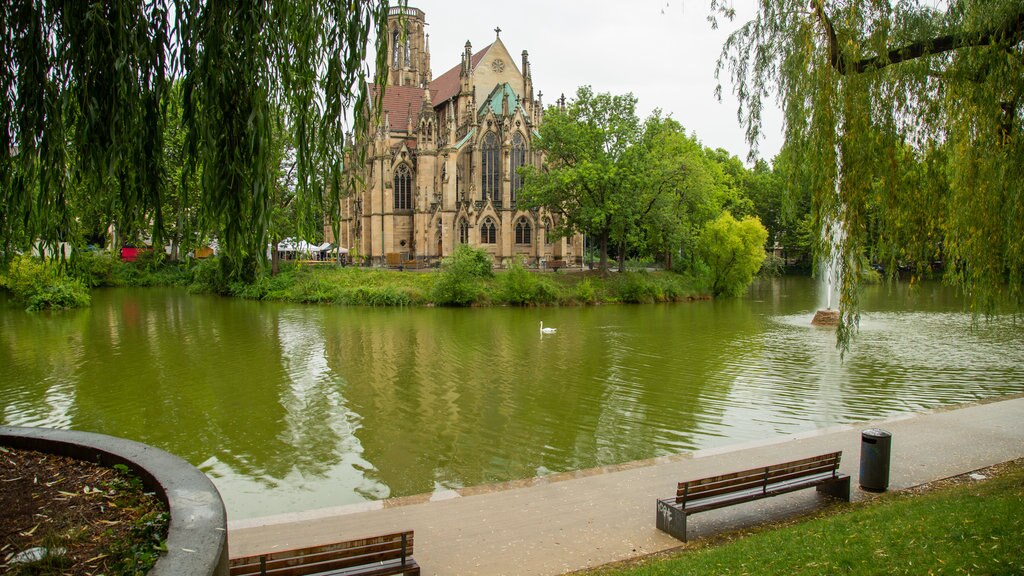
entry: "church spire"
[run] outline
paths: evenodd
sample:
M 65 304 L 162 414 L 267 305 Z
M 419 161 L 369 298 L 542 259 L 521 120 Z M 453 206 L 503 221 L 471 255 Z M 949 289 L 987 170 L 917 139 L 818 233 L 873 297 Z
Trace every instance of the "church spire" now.
M 387 21 L 388 57 L 389 66 L 388 85 L 409 86 L 417 86 L 430 81 L 429 58 L 429 48 L 426 41 L 425 26 L 425 15 L 423 11 L 412 7 L 390 9 Z

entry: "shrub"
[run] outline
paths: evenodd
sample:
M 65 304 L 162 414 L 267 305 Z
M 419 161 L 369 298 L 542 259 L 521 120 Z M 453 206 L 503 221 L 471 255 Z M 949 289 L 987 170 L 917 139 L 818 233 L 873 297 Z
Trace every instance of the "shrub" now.
M 443 260 L 441 274 L 433 288 L 431 298 L 436 304 L 443 305 L 466 306 L 472 303 L 482 296 L 482 289 L 480 279 L 493 276 L 492 265 L 489 254 L 485 250 L 473 248 L 467 245 L 459 245 L 451 256 Z
M 25 305 L 29 311 L 66 309 L 89 306 L 91 300 L 88 288 L 84 281 L 70 276 L 61 268 L 50 262 L 26 255 L 17 256 L 11 263 L 3 283 L 13 295 L 15 300 Z
M 525 305 L 534 302 L 535 277 L 523 267 L 521 260 L 517 257 L 511 263 L 508 269 L 498 276 L 498 300 L 504 302 L 515 305 Z
M 765 258 L 758 273 L 759 276 L 764 277 L 779 277 L 784 273 L 785 267 L 785 262 L 783 258 L 773 253 L 768 253 Z
M 492 258 L 486 250 L 472 247 L 461 243 L 451 255 L 442 261 L 442 266 L 445 271 L 453 271 L 461 274 L 481 278 L 489 278 L 493 276 Z
M 574 298 L 581 303 L 591 304 L 597 301 L 597 296 L 596 291 L 590 278 L 586 278 L 577 284 L 574 291 Z
M 231 293 L 229 285 L 229 274 L 227 270 L 226 261 L 219 257 L 214 257 L 201 260 L 198 265 L 194 267 L 189 291 L 196 293 L 211 293 L 223 295 L 227 295 Z
M 535 282 L 532 293 L 533 301 L 538 304 L 553 304 L 559 302 L 561 293 L 559 287 L 545 276 L 535 277 Z
M 158 270 L 167 258 L 166 252 L 150 249 L 140 250 L 136 259 L 135 265 L 148 273 L 152 273 Z
M 689 295 L 690 291 L 687 285 L 687 280 L 682 276 L 675 273 L 670 275 L 666 275 L 661 278 L 660 285 L 663 298 L 667 301 L 678 301 L 683 300 Z
M 431 300 L 437 305 L 468 306 L 482 296 L 482 288 L 480 279 L 472 276 L 460 276 L 449 270 L 445 270 L 439 276 L 431 292 Z
M 91 288 L 117 285 L 117 272 L 123 265 L 119 259 L 112 253 L 101 250 L 76 250 L 71 259 L 72 270 L 76 277 L 80 278 Z
M 663 299 L 663 294 L 659 286 L 651 279 L 647 273 L 637 272 L 628 272 L 620 275 L 617 287 L 620 301 L 631 303 L 652 303 Z

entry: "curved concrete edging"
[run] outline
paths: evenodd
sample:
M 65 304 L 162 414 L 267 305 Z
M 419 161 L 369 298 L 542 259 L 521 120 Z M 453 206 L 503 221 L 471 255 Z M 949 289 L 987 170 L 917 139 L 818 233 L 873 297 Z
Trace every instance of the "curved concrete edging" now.
M 208 477 L 186 461 L 167 452 L 141 443 L 96 433 L 49 429 L 0 426 L 0 445 L 69 457 L 109 467 L 119 464 L 127 465 L 141 478 L 146 489 L 156 493 L 166 504 L 170 513 L 166 552 L 149 572 L 148 576 L 196 575 L 226 576 L 228 572 L 228 553 L 225 509 L 219 493 Z

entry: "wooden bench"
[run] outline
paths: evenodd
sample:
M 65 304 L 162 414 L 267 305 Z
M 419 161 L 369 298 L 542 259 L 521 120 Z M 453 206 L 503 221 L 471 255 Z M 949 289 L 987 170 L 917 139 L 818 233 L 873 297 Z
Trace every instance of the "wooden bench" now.
M 413 530 L 398 533 L 308 548 L 269 553 L 231 559 L 229 563 L 229 576 L 305 576 L 318 575 L 345 576 L 380 576 L 406 574 L 419 575 L 420 569 L 413 557 Z
M 556 272 L 561 268 L 566 266 L 566 260 L 549 260 L 545 262 L 546 268 Z
M 809 458 L 718 476 L 678 483 L 676 497 L 658 500 L 656 522 L 657 528 L 685 542 L 687 515 L 812 487 L 831 496 L 850 501 L 850 476 L 838 472 L 842 452 L 835 452 Z

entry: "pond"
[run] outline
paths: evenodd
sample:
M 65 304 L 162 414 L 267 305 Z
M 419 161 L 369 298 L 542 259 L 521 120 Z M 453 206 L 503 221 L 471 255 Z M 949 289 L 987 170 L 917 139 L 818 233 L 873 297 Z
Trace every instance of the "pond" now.
M 936 284 L 869 287 L 863 295 L 864 314 L 853 349 L 842 359 L 835 347 L 835 330 L 810 326 L 819 291 L 811 279 L 787 278 L 757 283 L 746 298 L 662 305 L 608 305 L 582 308 L 386 309 L 286 305 L 191 295 L 176 289 L 116 289 L 96 292 L 90 309 L 61 313 L 27 313 L 7 305 L 0 308 L 0 423 L 102 432 L 150 444 L 184 457 L 212 477 L 234 519 L 435 492 L 612 464 L 747 441 L 1024 391 L 1024 327 L 1005 317 L 973 322 L 954 292 Z M 558 329 L 553 335 L 539 333 L 539 322 Z

